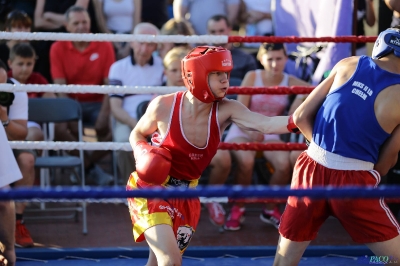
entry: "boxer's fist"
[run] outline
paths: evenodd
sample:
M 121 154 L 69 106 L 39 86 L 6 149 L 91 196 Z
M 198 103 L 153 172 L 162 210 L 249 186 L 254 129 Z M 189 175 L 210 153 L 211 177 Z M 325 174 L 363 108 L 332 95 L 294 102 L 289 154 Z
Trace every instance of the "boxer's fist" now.
M 296 125 L 293 120 L 293 116 L 291 114 L 288 119 L 288 123 L 287 128 L 289 131 L 289 132 L 299 134 L 301 133 L 297 126 Z
M 146 141 L 138 141 L 134 148 L 134 155 L 136 163 L 136 171 L 140 179 L 145 182 L 149 184 L 159 185 L 163 183 L 166 179 L 169 173 L 171 167 L 171 163 L 172 157 L 169 151 L 165 149 L 149 145 Z

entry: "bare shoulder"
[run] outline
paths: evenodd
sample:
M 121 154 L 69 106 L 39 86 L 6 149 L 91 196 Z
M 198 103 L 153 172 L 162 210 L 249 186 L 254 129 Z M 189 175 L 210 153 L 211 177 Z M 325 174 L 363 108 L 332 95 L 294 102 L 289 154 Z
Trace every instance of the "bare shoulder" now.
M 247 85 L 254 84 L 255 76 L 255 70 L 251 70 L 246 73 L 244 79 L 243 77 L 242 85 Z
M 339 61 L 335 66 L 333 70 L 334 71 L 338 71 L 345 72 L 351 70 L 355 70 L 358 64 L 360 56 L 353 56 L 351 57 L 345 58 Z
M 175 98 L 175 93 L 171 94 L 160 95 L 156 97 L 151 101 L 147 110 L 155 115 L 159 118 L 167 114 L 169 115 L 171 108 Z
M 237 100 L 224 98 L 219 103 L 218 114 L 220 121 L 221 122 L 225 122 L 226 120 L 230 120 L 230 119 L 234 114 L 238 112 L 242 112 L 248 110 L 248 108 L 238 101 Z
M 311 84 L 300 79 L 294 76 L 290 75 L 289 76 L 289 82 L 288 80 L 289 86 L 311 86 Z

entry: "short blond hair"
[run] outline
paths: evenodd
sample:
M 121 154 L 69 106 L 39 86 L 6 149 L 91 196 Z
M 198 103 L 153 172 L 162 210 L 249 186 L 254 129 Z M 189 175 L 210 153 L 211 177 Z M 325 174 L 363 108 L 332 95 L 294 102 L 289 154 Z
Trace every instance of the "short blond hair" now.
M 183 46 L 173 47 L 170 51 L 168 51 L 163 60 L 164 69 L 165 68 L 167 68 L 172 62 L 178 60 L 180 61 L 192 50 L 187 47 Z

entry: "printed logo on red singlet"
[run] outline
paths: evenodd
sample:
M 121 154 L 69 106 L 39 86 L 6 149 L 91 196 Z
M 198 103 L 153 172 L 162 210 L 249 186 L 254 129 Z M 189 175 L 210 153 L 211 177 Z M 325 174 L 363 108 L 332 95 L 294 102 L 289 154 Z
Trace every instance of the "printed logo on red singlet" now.
M 189 153 L 189 156 L 191 160 L 199 160 L 203 158 L 203 154 Z

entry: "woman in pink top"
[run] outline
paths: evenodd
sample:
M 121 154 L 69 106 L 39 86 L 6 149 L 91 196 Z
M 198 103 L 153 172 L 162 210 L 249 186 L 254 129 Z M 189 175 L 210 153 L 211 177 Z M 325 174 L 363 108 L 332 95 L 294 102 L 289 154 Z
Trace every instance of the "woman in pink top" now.
M 243 80 L 242 86 L 268 87 L 271 86 L 308 86 L 310 84 L 283 72 L 287 61 L 287 54 L 284 44 L 262 44 L 257 55 L 257 58 L 265 68 L 262 70 L 249 71 Z M 252 111 L 260 113 L 264 115 L 271 116 L 284 115 L 287 111 L 290 115 L 300 105 L 304 98 L 304 95 L 298 95 L 291 105 L 289 95 L 269 95 L 265 94 L 251 95 L 247 95 L 239 94 L 237 100 L 246 106 Z M 272 169 L 272 174 L 270 180 L 270 185 L 284 185 L 289 184 L 292 171 L 289 158 L 290 156 L 290 151 L 264 151 L 262 154 L 267 160 Z M 237 167 L 235 173 L 235 180 L 237 184 L 244 185 L 251 185 L 253 170 L 257 151 L 249 151 L 239 150 L 230 152 L 235 158 Z M 252 131 L 245 131 L 233 124 L 232 125 L 224 141 L 234 143 L 260 142 L 263 143 L 275 143 L 284 142 L 280 139 L 280 135 L 265 135 Z M 227 230 L 239 230 L 241 223 L 244 219 L 245 208 L 243 204 L 236 203 L 233 206 L 224 227 Z M 276 204 L 268 203 L 259 218 L 265 222 L 278 227 L 281 215 Z

